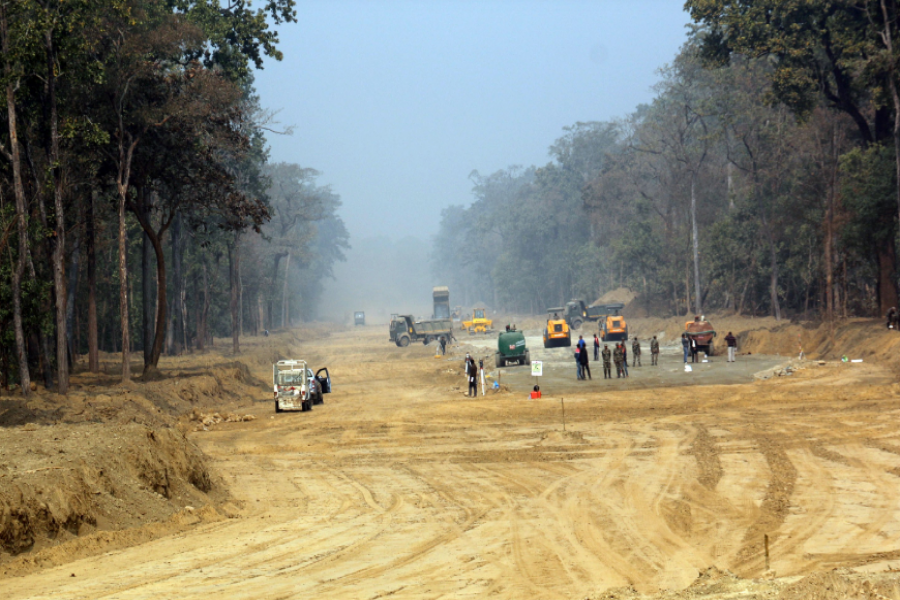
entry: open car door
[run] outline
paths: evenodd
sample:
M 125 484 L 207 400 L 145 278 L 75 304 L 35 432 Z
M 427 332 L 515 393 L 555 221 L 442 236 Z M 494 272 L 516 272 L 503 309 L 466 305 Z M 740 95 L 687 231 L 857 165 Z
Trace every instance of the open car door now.
M 331 382 L 330 375 L 327 368 L 323 368 L 318 370 L 315 377 L 319 383 L 322 391 L 322 393 L 331 393 Z

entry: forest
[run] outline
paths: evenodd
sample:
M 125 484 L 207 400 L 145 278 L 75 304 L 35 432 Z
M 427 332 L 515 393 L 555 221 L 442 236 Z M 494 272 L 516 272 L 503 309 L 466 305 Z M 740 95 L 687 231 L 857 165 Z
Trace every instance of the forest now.
M 499 310 L 536 313 L 578 297 L 590 302 L 608 290 L 625 286 L 639 293 L 644 310 L 659 316 L 725 311 L 748 315 L 831 320 L 848 317 L 883 315 L 897 304 L 897 227 L 900 208 L 900 102 L 898 4 L 883 0 L 688 0 L 685 7 L 694 22 L 685 45 L 661 72 L 654 99 L 618 121 L 573 123 L 549 148 L 550 162 L 542 166 L 514 166 L 491 174 L 471 173 L 474 202 L 445 209 L 431 258 L 435 277 L 456 291 L 460 303 L 484 302 Z
M 16 384 L 26 396 L 36 382 L 65 395 L 75 358 L 87 355 L 87 369 L 98 373 L 100 352 L 121 354 L 121 378 L 152 377 L 162 355 L 203 349 L 216 338 L 231 337 L 232 352 L 239 353 L 241 334 L 255 334 L 315 317 L 323 280 L 350 244 L 340 213 L 341 197 L 318 181 L 320 174 L 312 167 L 270 162 L 264 136 L 291 133 L 259 106 L 252 75 L 267 60 L 281 60 L 276 27 L 296 21 L 295 0 L 266 0 L 253 6 L 245 0 L 0 0 L 0 73 L 6 108 L 0 131 L 0 388 Z

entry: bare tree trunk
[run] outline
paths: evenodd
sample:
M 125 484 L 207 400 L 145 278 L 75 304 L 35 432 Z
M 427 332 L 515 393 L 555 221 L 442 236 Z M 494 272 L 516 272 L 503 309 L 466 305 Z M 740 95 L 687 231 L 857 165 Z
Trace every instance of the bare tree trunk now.
M 291 252 L 289 251 L 287 255 L 285 274 L 282 297 L 282 304 L 281 327 L 284 328 L 287 326 L 288 300 L 289 271 L 291 256 Z
M 74 239 L 70 261 L 68 281 L 68 296 L 66 304 L 66 321 L 67 325 L 66 330 L 68 334 L 67 339 L 68 355 L 70 360 L 74 364 L 77 350 L 75 320 L 75 302 L 80 266 L 80 254 L 81 244 L 80 237 L 76 235 Z
M 765 214 L 765 209 L 761 213 L 763 228 L 768 242 L 770 257 L 770 298 L 773 315 L 777 321 L 781 321 L 781 313 L 780 304 L 778 296 L 778 283 L 779 275 L 777 259 L 777 254 L 774 239 Z
M 55 294 L 56 348 L 57 378 L 57 391 L 61 394 L 67 394 L 69 382 L 66 307 L 67 298 L 64 256 L 65 252 L 65 219 L 62 192 L 62 178 L 59 172 L 60 157 L 59 153 L 58 112 L 56 93 L 55 53 L 52 38 L 52 28 L 45 31 L 45 45 L 47 64 L 47 77 L 46 82 L 48 94 L 50 134 L 50 154 L 49 159 L 54 196 L 55 230 L 52 242 L 52 265 Z
M 142 311 L 142 330 L 143 346 L 144 368 L 151 363 L 152 358 L 153 342 L 155 337 L 154 326 L 154 320 L 156 309 L 154 303 L 152 268 L 153 252 L 153 246 L 148 233 L 144 231 L 142 237 L 141 269 Z M 144 218 L 149 218 L 149 215 L 145 213 Z
M 894 54 L 891 24 L 892 20 L 888 10 L 886 0 L 879 0 L 884 24 L 884 28 L 881 36 L 888 53 L 889 75 L 886 79 L 890 90 L 894 106 L 894 115 L 893 136 L 895 155 L 896 194 L 898 215 L 900 218 L 900 93 L 896 79 L 896 72 L 897 58 Z M 881 293 L 880 298 L 883 302 L 880 307 L 882 316 L 890 307 L 897 308 L 897 292 L 893 271 L 889 278 L 891 289 L 889 294 Z M 896 239 L 889 239 L 886 243 L 891 245 L 891 254 L 896 255 Z M 880 282 L 880 287 L 888 284 L 888 277 L 883 276 Z
M 172 310 L 170 327 L 172 331 L 169 341 L 168 353 L 173 355 L 180 352 L 183 338 L 183 319 L 181 298 L 183 282 L 182 257 L 182 228 L 181 215 L 177 214 L 173 222 L 171 236 L 172 264 Z
M 209 306 L 209 301 L 208 278 L 207 267 L 204 261 L 202 266 L 203 282 L 203 303 L 198 320 L 197 331 L 198 350 L 203 350 L 205 346 L 207 337 L 207 318 Z
M 699 245 L 698 226 L 696 214 L 696 173 L 692 171 L 691 176 L 691 210 L 692 232 L 692 245 L 693 255 L 694 277 L 695 311 L 697 315 L 702 315 L 702 304 L 699 261 Z
M 89 369 L 90 373 L 99 373 L 99 353 L 96 290 L 96 267 L 94 213 L 94 207 L 96 192 L 92 192 L 86 211 L 86 240 L 87 262 L 88 294 L 88 347 Z
M 122 346 L 122 381 L 126 382 L 131 380 L 130 357 L 130 336 L 127 261 L 126 201 L 129 189 L 130 170 L 134 149 L 138 142 L 128 136 L 130 142 L 126 148 L 124 139 L 125 135 L 120 116 L 119 130 L 120 134 L 119 147 L 118 175 L 117 180 L 118 202 L 118 264 L 120 283 L 120 311 Z
M 25 194 L 21 174 L 21 160 L 17 129 L 17 120 L 15 98 L 15 82 L 12 77 L 11 68 L 8 57 L 4 62 L 4 70 L 7 77 L 6 92 L 7 112 L 10 140 L 9 156 L 12 164 L 17 226 L 18 248 L 17 261 L 12 275 L 13 311 L 14 330 L 20 385 L 24 396 L 29 396 L 31 383 L 22 315 L 21 294 L 21 283 L 24 274 L 28 245 L 26 216 L 27 212 Z M 0 3 L 0 45 L 4 56 L 10 57 L 7 17 L 5 6 Z
M 233 352 L 236 356 L 240 352 L 239 341 L 240 332 L 239 328 L 238 311 L 239 277 L 239 233 L 235 231 L 233 244 L 231 246 L 229 254 L 229 263 L 231 295 L 230 307 L 231 311 Z

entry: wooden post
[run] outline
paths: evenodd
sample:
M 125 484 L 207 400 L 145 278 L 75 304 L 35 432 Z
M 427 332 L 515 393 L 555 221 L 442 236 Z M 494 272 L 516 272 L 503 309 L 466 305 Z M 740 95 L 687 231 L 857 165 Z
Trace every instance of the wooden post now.
M 769 543 L 769 539 L 767 534 L 764 535 L 765 557 L 765 563 L 766 571 L 770 571 L 770 562 Z
M 562 416 L 562 420 L 563 430 L 565 433 L 566 429 L 565 412 L 564 402 L 564 398 L 561 398 Z

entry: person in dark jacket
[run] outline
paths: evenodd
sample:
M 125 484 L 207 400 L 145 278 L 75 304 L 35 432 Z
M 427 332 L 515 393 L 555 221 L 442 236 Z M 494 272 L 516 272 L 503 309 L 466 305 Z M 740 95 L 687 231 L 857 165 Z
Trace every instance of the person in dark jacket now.
M 691 337 L 690 340 L 690 346 L 692 361 L 693 364 L 699 362 L 699 350 L 695 338 Z
M 629 377 L 628 368 L 627 347 L 624 341 L 620 343 L 622 351 L 623 359 L 623 366 L 622 364 L 625 378 Z
M 478 369 L 474 359 L 470 356 L 467 368 L 467 373 L 469 385 L 468 390 L 468 396 L 473 397 L 477 397 L 477 383 Z
M 728 358 L 727 362 L 735 362 L 735 357 L 737 340 L 733 334 L 729 331 L 725 339 L 727 344 L 728 352 Z
M 577 380 L 581 380 L 585 379 L 584 375 L 583 366 L 581 358 L 581 354 L 584 352 L 580 345 L 576 345 L 574 352 L 574 357 L 576 364 L 576 376 Z
M 589 354 L 586 347 L 582 347 L 579 357 L 582 367 L 582 378 L 592 379 L 592 377 L 589 365 Z

